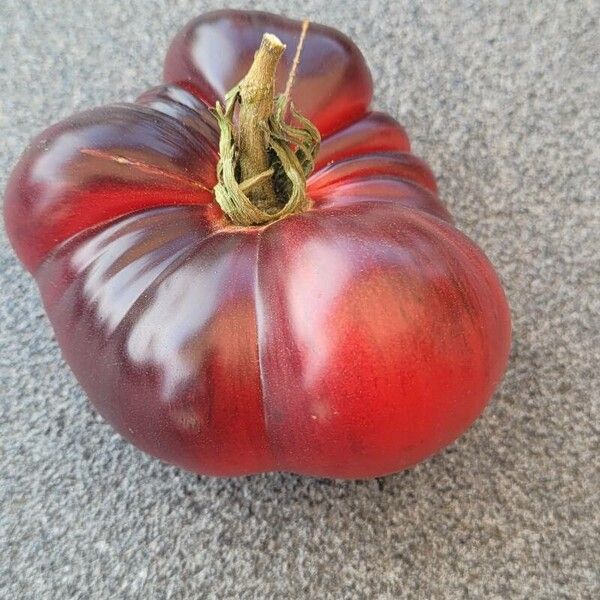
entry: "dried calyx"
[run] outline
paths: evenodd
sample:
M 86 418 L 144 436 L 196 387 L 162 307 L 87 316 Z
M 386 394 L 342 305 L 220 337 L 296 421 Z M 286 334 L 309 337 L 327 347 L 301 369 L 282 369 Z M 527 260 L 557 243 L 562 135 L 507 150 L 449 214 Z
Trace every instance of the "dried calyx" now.
M 274 85 L 276 68 L 285 47 L 277 37 L 268 33 L 264 35 L 251 67 L 242 81 L 226 95 L 224 109 L 218 101 L 213 111 L 220 129 L 219 160 L 217 167 L 218 182 L 214 189 L 215 199 L 234 224 L 241 226 L 261 225 L 307 209 L 309 201 L 306 195 L 306 178 L 313 169 L 320 142 L 319 132 L 310 121 L 295 111 L 293 105 L 288 106 L 295 125 L 286 122 L 289 94 L 307 26 L 305 22 L 285 93 L 275 98 Z

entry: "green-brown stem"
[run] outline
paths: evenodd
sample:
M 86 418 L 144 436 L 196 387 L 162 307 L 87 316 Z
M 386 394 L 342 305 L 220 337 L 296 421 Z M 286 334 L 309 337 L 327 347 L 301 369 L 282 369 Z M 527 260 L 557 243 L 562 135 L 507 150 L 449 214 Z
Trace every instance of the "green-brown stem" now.
M 251 68 L 239 85 L 240 102 L 239 117 L 239 168 L 242 182 L 259 176 L 270 168 L 267 136 L 268 120 L 274 112 L 274 81 L 276 69 L 280 58 L 286 47 L 276 36 L 267 33 L 263 36 L 261 44 L 255 55 Z M 274 211 L 279 206 L 271 177 L 264 177 L 248 191 L 249 199 L 259 208 L 266 211 Z
M 307 209 L 311 202 L 306 196 L 306 178 L 312 170 L 320 141 L 319 132 L 310 121 L 295 111 L 289 100 L 289 93 L 308 25 L 307 21 L 303 26 L 298 48 L 285 94 L 274 98 L 275 69 L 285 47 L 273 34 L 265 34 L 250 70 L 244 79 L 226 95 L 225 108 L 218 101 L 212 111 L 220 128 L 219 159 L 217 166 L 218 181 L 213 190 L 215 199 L 234 225 L 241 226 L 261 225 Z M 288 104 L 295 126 L 285 122 Z M 238 113 L 237 128 L 235 121 L 236 109 Z

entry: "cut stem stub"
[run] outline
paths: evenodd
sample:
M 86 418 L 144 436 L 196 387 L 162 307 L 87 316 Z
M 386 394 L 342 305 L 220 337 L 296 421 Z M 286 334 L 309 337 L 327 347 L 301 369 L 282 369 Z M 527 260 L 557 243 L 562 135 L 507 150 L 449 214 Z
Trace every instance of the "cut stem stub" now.
M 246 181 L 254 178 L 271 168 L 268 153 L 268 139 L 267 130 L 268 120 L 274 110 L 274 83 L 276 68 L 286 47 L 276 36 L 266 33 L 262 39 L 261 45 L 247 74 L 239 85 L 240 106 L 239 111 L 239 168 L 241 180 Z M 265 177 L 255 184 L 248 192 L 249 197 L 256 206 L 265 210 L 275 207 L 277 203 L 272 177 Z
M 226 95 L 226 105 L 224 109 L 218 101 L 213 111 L 220 128 L 220 157 L 217 167 L 218 182 L 214 189 L 215 199 L 236 226 L 261 225 L 307 208 L 306 178 L 313 168 L 320 141 L 319 132 L 309 120 L 297 113 L 290 104 L 290 111 L 297 127 L 285 122 L 287 107 L 287 96 L 275 96 L 274 88 L 276 67 L 285 47 L 275 35 L 265 33 L 253 63 L 244 79 Z

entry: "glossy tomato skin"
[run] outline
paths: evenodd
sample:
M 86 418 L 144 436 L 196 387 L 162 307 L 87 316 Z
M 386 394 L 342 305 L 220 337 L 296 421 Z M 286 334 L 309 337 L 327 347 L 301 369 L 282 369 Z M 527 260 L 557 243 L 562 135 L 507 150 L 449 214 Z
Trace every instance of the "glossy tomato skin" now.
M 370 76 L 360 52 L 347 38 L 328 28 L 310 25 L 294 92 L 296 107 L 317 122 L 325 138 L 307 189 L 313 204 L 309 210 L 262 227 L 233 227 L 212 198 L 219 141 L 215 122 L 207 107 L 242 77 L 264 30 L 277 34 L 293 49 L 301 24 L 266 13 L 218 11 L 191 22 L 175 40 L 165 64 L 166 84 L 143 94 L 136 102 L 87 111 L 54 126 L 36 138 L 13 172 L 5 198 L 6 227 L 16 252 L 35 277 L 63 354 L 98 411 L 123 435 L 146 452 L 199 473 L 231 476 L 278 469 L 326 477 L 362 478 L 387 474 L 417 463 L 454 440 L 481 413 L 505 370 L 510 343 L 510 315 L 499 280 L 482 252 L 452 225 L 452 218 L 438 199 L 436 181 L 426 164 L 412 155 L 406 131 L 389 116 L 367 111 L 372 92 Z M 289 59 L 285 54 L 278 85 L 282 86 Z M 222 59 L 202 50 L 218 46 Z
M 176 36 L 167 53 L 164 68 L 164 81 L 190 89 L 212 106 L 218 100 L 224 103 L 226 93 L 236 85 L 247 73 L 263 35 L 267 31 L 277 36 L 288 48 L 279 62 L 275 85 L 276 91 L 283 92 L 293 62 L 294 50 L 298 44 L 301 24 L 297 21 L 280 16 L 257 11 L 219 10 L 201 16 L 193 20 Z M 309 27 L 291 94 L 291 99 L 298 109 L 317 126 L 323 137 L 365 115 L 373 94 L 372 78 L 361 52 L 349 38 L 334 29 L 312 22 Z

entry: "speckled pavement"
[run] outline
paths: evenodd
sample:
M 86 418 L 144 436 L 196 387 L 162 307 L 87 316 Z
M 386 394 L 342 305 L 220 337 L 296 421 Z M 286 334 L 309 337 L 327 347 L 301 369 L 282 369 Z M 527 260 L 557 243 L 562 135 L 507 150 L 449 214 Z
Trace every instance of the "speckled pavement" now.
M 339 599 L 464 598 L 591 599 L 600 597 L 599 434 L 600 182 L 600 5 L 597 1 L 545 2 L 417 2 L 282 0 L 232 3 L 317 20 L 344 30 L 362 47 L 375 77 L 375 107 L 388 111 L 406 125 L 416 150 L 437 172 L 442 195 L 463 230 L 483 247 L 504 281 L 514 317 L 514 345 L 506 378 L 483 417 L 452 447 L 411 471 L 371 482 L 336 482 L 275 474 L 228 480 L 197 477 L 146 457 L 119 438 L 93 411 L 61 357 L 31 277 L 22 270 L 3 236 L 0 253 L 0 599 Z M 223 3 L 180 0 L 8 1 L 0 2 L 0 187 L 29 139 L 39 130 L 77 110 L 133 97 L 159 81 L 162 61 L 170 38 L 189 18 Z

